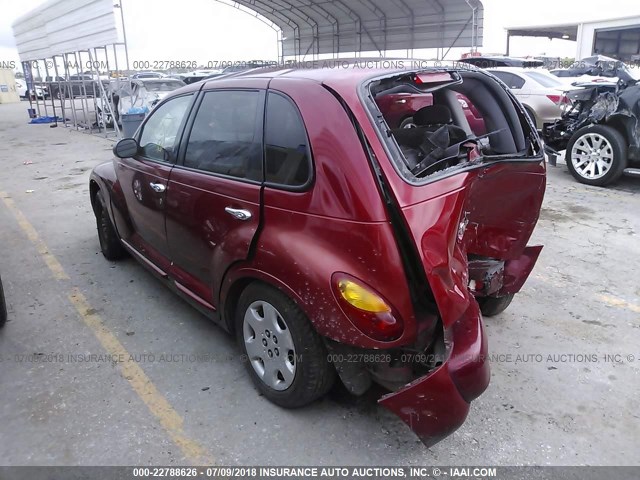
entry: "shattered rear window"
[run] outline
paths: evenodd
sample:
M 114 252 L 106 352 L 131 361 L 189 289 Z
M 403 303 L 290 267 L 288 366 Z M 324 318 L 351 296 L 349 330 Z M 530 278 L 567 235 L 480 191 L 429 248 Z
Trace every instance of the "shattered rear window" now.
M 514 100 L 498 82 L 482 72 L 474 71 L 437 70 L 433 71 L 403 73 L 374 80 L 364 87 L 368 90 L 368 106 L 397 170 L 406 178 L 413 181 L 425 181 L 492 161 L 540 158 L 541 146 L 536 132 Z

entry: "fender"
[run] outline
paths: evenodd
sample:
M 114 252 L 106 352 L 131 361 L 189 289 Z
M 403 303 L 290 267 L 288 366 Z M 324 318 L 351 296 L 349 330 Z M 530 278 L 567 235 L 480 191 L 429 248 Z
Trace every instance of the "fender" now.
M 104 193 L 110 218 L 120 238 L 127 238 L 125 232 L 131 232 L 132 230 L 130 218 L 124 200 L 122 189 L 117 177 L 116 170 L 117 159 L 113 159 L 112 161 L 106 162 L 95 167 L 90 176 L 90 192 L 92 205 L 95 213 L 95 194 L 98 188 Z

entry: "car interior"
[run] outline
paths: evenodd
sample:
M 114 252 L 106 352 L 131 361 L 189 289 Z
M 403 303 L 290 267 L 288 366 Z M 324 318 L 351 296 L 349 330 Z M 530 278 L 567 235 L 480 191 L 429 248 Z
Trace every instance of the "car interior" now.
M 374 101 L 386 95 L 405 93 L 433 95 L 433 104 L 416 111 L 413 118 L 416 128 L 404 129 L 390 129 L 384 118 L 385 112 L 378 110 L 377 105 L 383 102 L 371 102 L 368 108 L 375 108 L 374 118 L 379 118 L 381 112 L 383 119 L 379 125 L 392 152 L 399 152 L 398 159 L 402 172 L 412 178 L 424 178 L 454 167 L 463 167 L 476 162 L 502 156 L 516 157 L 529 156 L 539 152 L 537 137 L 522 111 L 517 107 L 512 98 L 499 84 L 483 73 L 467 71 L 466 72 L 411 73 L 373 81 L 368 86 Z M 473 133 L 457 94 L 463 94 L 480 114 L 486 126 L 487 134 L 480 136 Z

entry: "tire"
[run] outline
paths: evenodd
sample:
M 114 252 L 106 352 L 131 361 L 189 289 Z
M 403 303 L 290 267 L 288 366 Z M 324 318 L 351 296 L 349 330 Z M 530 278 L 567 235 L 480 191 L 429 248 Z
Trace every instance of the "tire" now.
M 484 317 L 492 317 L 497 315 L 505 311 L 511 303 L 514 297 L 514 294 L 509 294 L 502 297 L 488 297 L 478 298 L 477 300 L 480 306 L 480 309 Z
M 573 177 L 581 183 L 594 186 L 605 186 L 619 179 L 626 167 L 627 161 L 627 143 L 621 133 L 611 127 L 602 125 L 597 125 L 582 128 L 574 134 L 567 147 L 566 156 L 566 164 Z
M 108 210 L 102 192 L 98 191 L 96 195 L 96 217 L 99 241 L 102 253 L 107 260 L 114 261 L 123 258 L 128 254 L 121 243 L 109 216 Z
M 7 314 L 6 304 L 1 278 L 0 279 L 0 328 L 4 326 L 7 320 L 8 315 Z
M 297 408 L 306 405 L 323 396 L 331 389 L 336 377 L 335 369 L 328 361 L 326 348 L 320 336 L 316 333 L 307 317 L 293 301 L 277 289 L 261 283 L 255 282 L 246 287 L 239 298 L 235 321 L 237 340 L 246 359 L 244 363 L 257 389 L 270 401 L 284 408 Z
M 96 123 L 97 125 L 102 127 L 103 128 L 112 128 L 114 127 L 113 118 L 110 114 L 104 114 L 104 113 L 100 107 L 98 107 L 98 109 L 96 113 Z
M 415 128 L 415 124 L 413 122 L 413 117 L 407 117 L 401 122 L 399 127 L 400 129 L 411 128 Z

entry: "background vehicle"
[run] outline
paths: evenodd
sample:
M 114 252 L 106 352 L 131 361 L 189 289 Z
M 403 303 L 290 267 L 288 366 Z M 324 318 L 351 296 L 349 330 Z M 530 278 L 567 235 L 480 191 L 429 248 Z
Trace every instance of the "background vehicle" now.
M 7 320 L 7 316 L 6 301 L 4 296 L 4 292 L 2 284 L 2 280 L 0 277 L 0 327 L 4 326 Z
M 138 79 L 129 81 L 112 80 L 108 86 L 108 94 L 112 99 L 112 110 L 116 115 L 116 120 L 120 125 L 120 118 L 122 114 L 127 114 L 131 108 L 138 108 L 150 110 L 161 100 L 171 92 L 186 85 L 179 80 L 166 77 L 161 78 Z M 108 110 L 104 108 L 102 98 L 98 98 L 97 122 L 104 126 L 113 126 L 113 120 L 110 114 L 106 113 L 103 116 L 103 111 L 107 112 Z
M 487 72 L 438 68 L 423 71 L 351 69 L 253 71 L 187 86 L 170 94 L 153 109 L 132 139 L 123 139 L 114 146 L 115 160 L 96 167 L 90 177 L 90 196 L 103 255 L 112 261 L 130 253 L 191 304 L 237 336 L 250 375 L 258 390 L 273 403 L 290 408 L 306 405 L 328 392 L 337 375 L 352 394 L 362 395 L 374 382 L 391 391 L 378 401 L 405 421 L 426 445 L 433 445 L 462 425 L 472 401 L 486 389 L 490 376 L 482 316 L 502 313 L 528 278 L 542 247 L 527 245 L 540 212 L 545 184 L 545 165 L 541 144 L 521 105 Z M 423 95 L 432 101 L 413 114 L 416 128 L 391 128 L 385 107 L 400 94 Z M 473 132 L 457 93 L 476 106 L 488 132 L 480 137 Z
M 617 65 L 623 63 L 615 59 L 600 55 L 587 57 L 574 63 L 573 65 L 565 69 L 556 69 L 550 70 L 550 73 L 568 83 L 585 82 L 583 81 L 598 82 L 618 82 L 615 73 Z
M 565 157 L 567 167 L 576 180 L 589 185 L 605 186 L 615 181 L 624 173 L 640 176 L 640 133 L 638 126 L 640 119 L 640 84 L 626 66 L 620 65 L 614 73 L 620 79 L 617 85 L 598 83 L 584 85 L 584 89 L 569 93 L 573 106 L 566 111 L 561 119 L 544 127 L 543 136 L 549 155 L 554 158 L 560 155 L 561 151 L 566 150 Z
M 181 79 L 185 84 L 189 84 L 193 83 L 209 78 L 213 78 L 222 74 L 222 70 L 216 69 L 211 70 L 199 70 L 195 71 L 185 74 L 180 74 Z
M 82 74 L 80 75 L 70 75 L 64 83 L 56 82 L 55 81 L 51 83 L 51 92 L 53 97 L 60 99 L 73 97 L 73 98 L 86 96 L 89 97 L 99 97 L 101 94 L 100 87 L 93 75 Z M 103 86 L 108 84 L 109 80 L 107 79 L 102 80 Z
M 25 81 L 21 79 L 16 79 L 16 91 L 20 97 L 24 99 L 28 99 L 29 95 L 27 92 L 27 85 Z M 37 98 L 40 99 L 48 98 L 49 96 L 47 90 L 39 86 L 35 86 L 34 90 L 31 90 L 30 93 L 31 96 L 37 95 Z
M 471 57 L 460 59 L 459 62 L 467 63 L 482 69 L 501 67 L 537 68 L 543 66 L 545 62 L 535 59 L 530 59 L 502 56 L 474 56 L 476 57 Z
M 568 87 L 556 77 L 541 69 L 532 69 L 508 67 L 492 68 L 486 69 L 506 84 L 525 108 L 539 130 L 543 128 L 543 124 L 553 122 L 561 117 L 564 110 L 570 103 L 566 93 Z
M 138 72 L 131 75 L 131 79 L 157 79 L 166 77 L 167 75 L 161 72 L 147 71 L 149 72 Z

